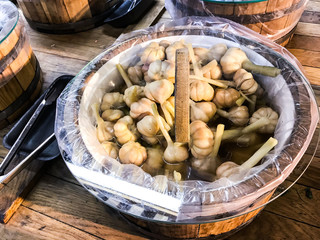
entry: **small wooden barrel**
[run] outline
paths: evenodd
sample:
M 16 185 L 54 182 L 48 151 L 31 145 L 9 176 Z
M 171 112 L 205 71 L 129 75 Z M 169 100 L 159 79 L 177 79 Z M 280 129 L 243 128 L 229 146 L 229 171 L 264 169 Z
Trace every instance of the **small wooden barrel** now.
M 93 28 L 102 24 L 104 19 L 113 12 L 116 7 L 123 1 L 121 0 L 109 0 L 105 1 L 97 0 L 18 0 L 18 3 L 24 15 L 30 26 L 34 29 L 42 32 L 62 34 L 83 31 Z
M 19 16 L 17 8 L 11 2 L 0 2 L 0 9 L 5 5 L 12 5 L 12 11 L 7 13 L 16 18 L 8 22 L 7 25 L 3 26 L 3 32 L 0 31 L 2 37 L 0 40 L 0 129 L 11 123 L 24 113 L 41 91 L 41 77 L 39 65 L 28 41 L 24 27 L 21 21 L 19 21 Z
M 203 1 L 181 0 L 171 0 L 174 4 L 174 6 L 182 12 L 182 15 L 207 15 L 209 12 L 216 16 L 226 18 L 239 23 L 265 36 L 283 46 L 288 43 L 294 32 L 294 30 L 303 12 L 308 1 L 306 0 L 270 0 L 251 3 L 219 3 L 211 2 Z

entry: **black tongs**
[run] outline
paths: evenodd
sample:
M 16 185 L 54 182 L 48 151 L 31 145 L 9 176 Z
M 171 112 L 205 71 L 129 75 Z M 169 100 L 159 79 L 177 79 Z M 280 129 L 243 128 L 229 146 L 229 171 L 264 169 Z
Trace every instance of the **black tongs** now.
M 56 84 L 58 85 L 52 84 L 46 93 L 44 98 L 39 105 L 26 125 L 21 132 L 19 136 L 8 153 L 5 158 L 0 165 L 0 184 L 6 184 L 9 182 L 35 158 L 51 143 L 54 141 L 55 137 L 54 132 L 45 140 L 16 166 L 11 170 L 8 173 L 4 174 L 8 166 L 16 154 L 19 150 L 23 142 L 26 138 L 30 130 L 38 118 L 40 114 L 44 107 L 50 105 L 55 102 L 58 97 L 66 85 L 61 84 Z

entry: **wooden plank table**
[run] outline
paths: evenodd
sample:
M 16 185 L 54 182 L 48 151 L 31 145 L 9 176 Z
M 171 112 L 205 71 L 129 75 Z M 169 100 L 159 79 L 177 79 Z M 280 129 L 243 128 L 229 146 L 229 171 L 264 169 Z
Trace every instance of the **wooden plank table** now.
M 7 224 L 0 224 L 0 239 L 89 239 L 148 239 L 124 221 L 116 212 L 100 202 L 82 187 L 69 172 L 62 159 L 46 164 L 39 181 L 25 199 L 21 199 L 22 204 Z M 303 176 L 287 193 L 268 205 L 265 209 L 249 226 L 232 236 L 228 240 L 255 239 L 320 239 L 320 148 L 318 148 L 310 166 Z M 124 29 L 115 29 L 107 25 L 85 32 L 72 35 L 51 35 L 39 33 L 29 28 L 26 24 L 31 44 L 44 72 L 44 90 L 57 77 L 64 74 L 77 74 L 84 65 L 108 46 L 122 33 L 137 29 L 146 27 L 160 21 L 168 20 L 170 16 L 164 10 L 164 0 L 158 0 L 155 5 L 139 23 Z M 296 33 L 287 47 L 291 53 L 295 55 L 303 65 L 307 76 L 311 83 L 319 102 L 320 98 L 320 0 L 311 0 L 308 5 L 298 25 Z M 0 146 L 0 161 L 6 155 L 7 150 Z M 10 128 L 10 127 L 0 131 L 0 142 Z M 304 157 L 308 157 L 312 152 L 308 151 Z M 311 145 L 316 145 L 315 139 Z

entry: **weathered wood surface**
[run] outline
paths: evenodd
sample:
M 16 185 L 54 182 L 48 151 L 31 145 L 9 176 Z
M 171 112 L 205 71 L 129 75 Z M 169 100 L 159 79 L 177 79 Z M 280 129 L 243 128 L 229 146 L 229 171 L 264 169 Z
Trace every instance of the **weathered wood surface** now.
M 0 225 L 0 239 L 117 239 L 149 239 L 142 235 L 118 216 L 116 212 L 100 202 L 85 190 L 81 186 L 73 177 L 61 159 L 54 162 L 47 163 L 39 183 L 34 187 L 10 221 L 5 225 Z M 256 239 L 319 239 L 320 233 L 320 149 L 316 150 L 315 156 L 308 169 L 298 182 L 286 193 L 268 205 L 262 213 L 247 227 L 229 238 L 229 240 Z M 31 44 L 43 70 L 45 82 L 44 89 L 57 77 L 63 74 L 76 74 L 90 60 L 108 46 L 123 32 L 129 31 L 138 27 L 144 27 L 157 21 L 160 15 L 160 21 L 164 21 L 170 18 L 167 12 L 160 14 L 164 4 L 159 2 L 152 11 L 156 10 L 157 14 L 149 12 L 143 20 L 148 19 L 126 29 L 114 29 L 107 25 L 86 32 L 73 35 L 50 35 L 38 33 L 28 28 Z M 319 63 L 320 49 L 320 0 L 310 0 L 308 5 L 298 25 L 297 32 L 287 47 L 300 61 L 314 89 L 317 99 L 320 104 L 320 67 Z M 310 149 L 317 145 L 317 137 L 313 137 L 311 146 L 303 158 L 307 158 L 314 153 Z M 7 152 L 4 148 L 0 145 L 0 162 Z M 10 128 L 0 131 L 0 142 L 4 135 Z M 290 176 L 288 183 L 294 180 L 294 176 Z

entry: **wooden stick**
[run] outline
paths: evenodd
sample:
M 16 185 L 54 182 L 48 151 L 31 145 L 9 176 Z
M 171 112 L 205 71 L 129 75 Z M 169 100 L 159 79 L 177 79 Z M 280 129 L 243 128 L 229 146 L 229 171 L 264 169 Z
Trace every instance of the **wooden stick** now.
M 189 108 L 189 93 L 190 89 L 189 78 L 189 53 L 187 47 L 182 49 L 178 49 L 176 52 L 175 85 L 175 138 L 176 142 L 186 143 L 189 142 L 189 135 L 190 137 L 189 128 L 189 121 L 190 117 Z

